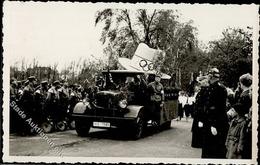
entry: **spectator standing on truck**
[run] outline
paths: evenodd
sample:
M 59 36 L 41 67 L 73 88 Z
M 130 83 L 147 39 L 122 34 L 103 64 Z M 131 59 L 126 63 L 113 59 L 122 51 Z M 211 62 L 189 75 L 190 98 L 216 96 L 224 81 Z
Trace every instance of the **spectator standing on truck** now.
M 138 76 L 134 77 L 134 86 L 135 88 L 134 93 L 137 106 L 138 105 L 144 105 L 147 101 L 146 99 L 145 101 L 146 95 L 147 85 L 144 77 L 141 77 L 140 75 L 136 75 Z
M 159 125 L 160 123 L 160 112 L 163 106 L 164 102 L 164 90 L 163 86 L 160 82 L 161 80 L 161 76 L 160 74 L 156 74 L 155 77 L 155 81 L 148 84 L 148 90 L 150 101 L 149 99 L 150 104 L 151 116 L 152 114 L 153 121 L 155 125 Z

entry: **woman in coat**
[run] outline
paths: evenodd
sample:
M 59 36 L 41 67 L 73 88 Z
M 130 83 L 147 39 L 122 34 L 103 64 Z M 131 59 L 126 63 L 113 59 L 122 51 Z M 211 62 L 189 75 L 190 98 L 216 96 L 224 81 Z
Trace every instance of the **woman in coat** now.
M 194 117 L 192 125 L 192 130 L 191 128 L 192 133 L 192 137 L 191 146 L 195 148 L 201 148 L 202 146 L 202 127 L 201 122 L 199 125 L 199 120 L 201 121 L 205 120 L 203 118 L 204 111 L 205 107 L 204 109 L 205 98 L 207 93 L 208 87 L 208 80 L 206 76 L 202 76 L 204 77 L 200 77 L 196 80 L 198 81 L 198 86 L 196 87 L 198 92 L 196 96 L 196 100 L 195 101 L 193 117 Z

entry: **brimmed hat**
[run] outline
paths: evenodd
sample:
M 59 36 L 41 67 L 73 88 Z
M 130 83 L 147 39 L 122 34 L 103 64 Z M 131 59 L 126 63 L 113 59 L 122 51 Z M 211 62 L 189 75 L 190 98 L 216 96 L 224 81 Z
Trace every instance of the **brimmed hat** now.
M 47 80 L 41 82 L 42 85 L 47 85 L 49 83 L 46 81 Z
M 57 80 L 53 82 L 53 85 L 60 85 L 60 82 Z
M 244 75 L 240 76 L 239 80 L 244 86 L 249 87 L 252 85 L 252 76 L 248 73 L 246 74 L 242 74 Z
M 28 77 L 28 79 L 30 82 L 36 80 L 35 76 L 32 76 Z
M 219 78 L 220 76 L 219 74 L 219 70 L 217 68 L 213 68 L 209 70 L 209 74 L 210 74 L 214 77 Z
M 24 83 L 25 87 L 26 86 L 29 84 L 29 80 L 26 80 Z

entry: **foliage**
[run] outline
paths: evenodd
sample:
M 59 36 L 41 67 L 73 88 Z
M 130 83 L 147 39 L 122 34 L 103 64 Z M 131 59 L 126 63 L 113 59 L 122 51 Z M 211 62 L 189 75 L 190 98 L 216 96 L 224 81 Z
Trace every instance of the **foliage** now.
M 239 77 L 243 74 L 248 73 L 252 73 L 252 44 L 253 46 L 252 37 L 252 32 L 250 27 L 248 27 L 248 32 L 242 29 L 236 28 L 229 28 L 224 30 L 222 34 L 222 38 L 218 40 L 212 41 L 210 44 L 211 50 L 209 54 L 211 60 L 209 65 L 219 68 L 222 77 L 221 78 L 226 86 L 235 88 L 237 84 Z
M 39 65 L 37 60 L 35 58 L 34 61 L 37 61 L 37 65 L 27 64 L 25 64 L 23 59 L 20 69 L 18 64 L 17 62 L 15 66 L 11 66 L 10 71 L 10 76 L 18 80 L 26 80 L 29 76 L 34 75 L 38 81 L 39 84 L 42 80 L 46 80 L 50 83 L 54 82 L 56 80 L 65 80 L 70 84 L 72 84 L 77 83 L 82 85 L 85 86 L 93 85 L 95 80 L 95 75 L 99 73 L 105 68 L 105 64 L 102 60 L 94 61 L 89 61 L 85 59 L 80 58 L 78 61 L 72 61 L 69 65 L 64 67 L 60 72 L 57 69 L 58 64 L 56 64 L 52 66 L 44 67 L 46 66 L 41 66 Z
M 170 75 L 179 73 L 176 71 L 184 67 L 185 64 L 183 60 L 192 54 L 195 55 L 197 47 L 196 32 L 196 28 L 192 26 L 192 21 L 185 23 L 181 23 L 178 19 L 180 14 L 175 10 L 151 10 L 141 9 L 137 10 L 119 9 L 105 9 L 97 12 L 96 19 L 96 25 L 101 22 L 104 23 L 103 31 L 100 39 L 103 44 L 108 43 L 105 53 L 110 56 L 114 56 L 114 63 L 118 57 L 124 57 L 131 58 L 133 55 L 139 43 L 143 42 L 152 48 L 164 50 L 165 54 L 164 59 L 160 59 L 162 64 L 160 70 Z M 186 70 L 181 74 L 190 74 L 190 71 Z M 184 81 L 188 81 L 185 78 Z

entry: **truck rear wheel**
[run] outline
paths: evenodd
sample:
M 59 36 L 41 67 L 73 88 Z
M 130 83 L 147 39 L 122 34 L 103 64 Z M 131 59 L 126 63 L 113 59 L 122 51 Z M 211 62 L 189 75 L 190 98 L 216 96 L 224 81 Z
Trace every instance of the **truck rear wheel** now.
M 46 121 L 47 122 L 43 122 L 41 126 L 41 128 L 42 128 L 44 133 L 49 133 L 53 131 L 54 129 L 54 124 L 52 122 Z
M 75 128 L 78 135 L 78 136 L 85 137 L 89 134 L 89 131 L 91 126 L 89 122 L 87 122 L 79 120 L 75 120 Z
M 67 127 L 65 121 L 59 121 L 56 125 L 56 129 L 59 131 L 65 131 Z

